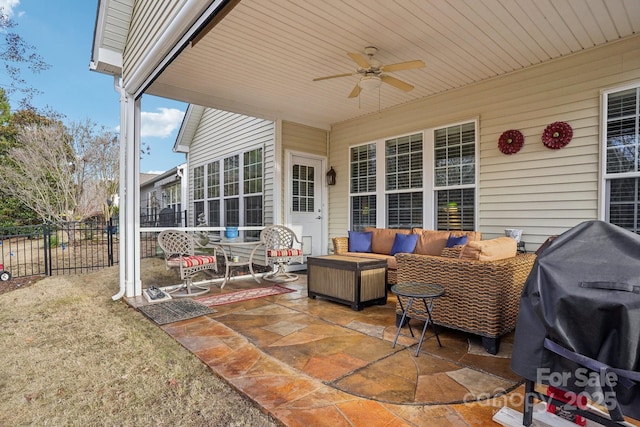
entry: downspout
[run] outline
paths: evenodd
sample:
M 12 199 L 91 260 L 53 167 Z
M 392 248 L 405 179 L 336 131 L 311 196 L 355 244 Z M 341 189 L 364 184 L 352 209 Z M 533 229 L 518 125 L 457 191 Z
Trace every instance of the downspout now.
M 124 196 L 125 192 L 125 179 L 126 143 L 127 117 L 125 113 L 126 98 L 124 88 L 121 86 L 119 77 L 114 76 L 114 90 L 120 94 L 120 121 L 119 162 L 119 198 L 121 203 L 125 200 Z M 112 300 L 116 301 L 123 297 L 126 289 L 125 283 L 126 254 L 124 245 L 120 244 L 119 247 L 119 292 L 112 296 Z M 122 223 L 119 223 L 120 233 L 123 233 Z M 121 220 L 124 212 L 120 211 L 120 216 Z

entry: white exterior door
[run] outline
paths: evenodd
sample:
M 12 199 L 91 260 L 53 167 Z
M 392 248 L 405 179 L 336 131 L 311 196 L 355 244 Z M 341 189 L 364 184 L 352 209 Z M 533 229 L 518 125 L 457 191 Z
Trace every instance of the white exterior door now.
M 325 232 L 327 221 L 325 217 L 326 210 L 324 200 L 324 159 L 302 154 L 291 154 L 289 164 L 287 189 L 288 195 L 288 216 L 290 224 L 303 243 L 304 256 L 315 256 L 326 254 Z

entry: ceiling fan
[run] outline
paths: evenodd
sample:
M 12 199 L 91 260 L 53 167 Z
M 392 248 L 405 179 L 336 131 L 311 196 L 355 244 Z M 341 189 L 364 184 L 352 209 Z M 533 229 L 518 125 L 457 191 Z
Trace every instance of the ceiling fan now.
M 374 89 L 380 87 L 381 83 L 386 83 L 390 85 L 406 92 L 411 90 L 415 87 L 385 73 L 425 67 L 425 63 L 421 60 L 416 60 L 386 65 L 382 65 L 381 62 L 373 57 L 377 51 L 377 47 L 367 46 L 364 51 L 368 58 L 359 53 L 348 53 L 348 56 L 357 64 L 358 68 L 356 72 L 340 74 L 316 78 L 312 81 L 317 81 L 350 76 L 360 76 L 360 79 L 349 95 L 350 99 L 358 96 L 363 88 L 365 90 Z

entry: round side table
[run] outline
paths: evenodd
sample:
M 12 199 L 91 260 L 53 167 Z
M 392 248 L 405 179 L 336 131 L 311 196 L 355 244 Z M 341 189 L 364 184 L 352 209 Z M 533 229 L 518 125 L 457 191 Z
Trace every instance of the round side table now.
M 398 297 L 398 301 L 403 312 L 401 321 L 398 327 L 393 343 L 392 348 L 395 348 L 401 329 L 406 319 L 412 338 L 414 334 L 409 322 L 410 318 L 407 321 L 407 314 L 412 308 L 415 300 L 421 300 L 424 306 L 424 311 L 414 307 L 413 313 L 426 316 L 424 325 L 415 355 L 417 357 L 424 339 L 425 332 L 429 324 L 431 324 L 439 346 L 442 347 L 435 324 L 433 323 L 431 315 L 433 304 L 435 299 L 444 295 L 445 291 L 444 287 L 437 284 L 414 282 L 409 283 L 400 283 L 392 286 L 390 291 L 399 297 L 404 297 L 408 299 L 406 307 L 402 305 L 402 300 Z

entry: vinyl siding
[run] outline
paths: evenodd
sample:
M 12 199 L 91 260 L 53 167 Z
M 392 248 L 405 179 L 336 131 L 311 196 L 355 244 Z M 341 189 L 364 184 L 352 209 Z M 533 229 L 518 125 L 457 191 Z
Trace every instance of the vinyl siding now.
M 478 118 L 478 206 L 477 229 L 487 238 L 503 235 L 504 228 L 524 228 L 523 240 L 527 242 L 527 249 L 534 250 L 550 235 L 559 234 L 585 220 L 597 219 L 599 203 L 600 131 L 600 90 L 636 81 L 640 84 L 640 48 L 637 37 L 554 61 L 468 87 L 434 96 L 373 115 L 336 124 L 331 131 L 329 161 L 342 179 L 330 191 L 331 214 L 329 232 L 331 236 L 345 235 L 348 225 L 348 155 L 350 146 L 384 138 Z M 541 143 L 541 135 L 547 125 L 557 121 L 566 121 L 572 126 L 574 134 L 570 144 L 559 150 L 548 149 Z M 497 142 L 500 134 L 509 129 L 518 129 L 524 134 L 525 142 L 521 151 L 513 155 L 504 155 L 498 149 Z
M 161 1 L 153 0 L 138 0 L 134 5 L 127 43 L 123 53 L 123 76 L 126 80 L 129 74 L 138 68 L 154 44 L 158 42 L 165 29 L 185 3 L 185 0 L 165 0 Z
M 322 129 L 295 123 L 282 121 L 282 152 L 279 157 L 279 161 L 283 166 L 285 163 L 285 152 L 288 150 L 298 152 L 323 156 L 327 156 L 327 144 L 328 132 Z M 288 207 L 284 206 L 286 198 L 282 193 L 280 210 L 283 214 L 283 218 L 279 219 L 281 223 L 284 223 L 284 215 Z M 285 190 L 287 187 L 285 184 L 286 175 L 284 172 L 281 176 L 281 189 Z
M 275 155 L 274 150 L 275 127 L 274 122 L 228 112 L 212 109 L 205 109 L 196 132 L 190 146 L 189 157 L 189 211 L 193 210 L 193 168 L 251 149 L 262 147 L 263 151 L 264 173 L 263 182 L 264 224 L 273 224 L 273 207 Z

